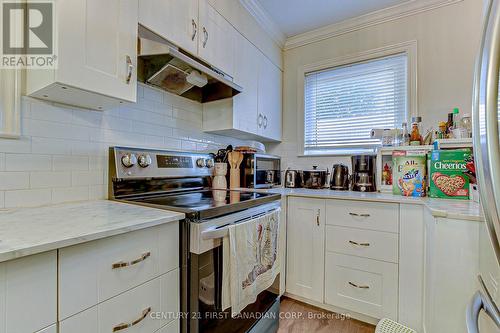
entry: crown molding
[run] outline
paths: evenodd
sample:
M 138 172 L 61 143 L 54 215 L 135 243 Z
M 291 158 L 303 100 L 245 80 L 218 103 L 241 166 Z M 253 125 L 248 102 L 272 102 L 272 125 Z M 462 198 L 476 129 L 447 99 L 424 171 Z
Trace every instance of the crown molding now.
M 456 4 L 464 0 L 411 0 L 411 1 L 379 10 L 360 16 L 310 31 L 294 36 L 287 38 L 284 46 L 284 50 L 288 50 L 330 38 L 338 36 L 359 30 L 376 25 L 396 20 L 405 17 L 414 15 L 446 6 Z
M 254 18 L 258 23 L 270 36 L 279 46 L 281 48 L 283 48 L 285 44 L 286 38 L 285 34 L 280 30 L 276 24 L 256 0 L 240 0 L 240 2 L 243 6 Z

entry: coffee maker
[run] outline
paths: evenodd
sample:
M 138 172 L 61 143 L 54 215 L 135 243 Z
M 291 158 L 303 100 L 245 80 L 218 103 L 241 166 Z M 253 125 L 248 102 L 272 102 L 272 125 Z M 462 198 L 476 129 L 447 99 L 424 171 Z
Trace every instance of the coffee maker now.
M 353 172 L 352 177 L 352 191 L 369 192 L 376 192 L 375 176 L 376 156 L 374 155 L 353 155 L 352 158 L 352 168 Z

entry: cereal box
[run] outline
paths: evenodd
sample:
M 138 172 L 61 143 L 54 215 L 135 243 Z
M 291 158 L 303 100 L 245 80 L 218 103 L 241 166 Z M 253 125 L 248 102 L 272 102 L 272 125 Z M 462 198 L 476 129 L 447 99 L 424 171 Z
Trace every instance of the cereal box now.
M 470 150 L 435 150 L 431 152 L 430 178 L 430 197 L 439 198 L 469 199 L 469 187 L 468 164 L 473 162 L 471 152 Z
M 403 151 L 395 150 L 392 155 L 393 161 L 393 193 L 405 196 L 422 197 L 426 195 L 426 182 L 427 158 L 426 151 L 417 150 L 415 151 Z

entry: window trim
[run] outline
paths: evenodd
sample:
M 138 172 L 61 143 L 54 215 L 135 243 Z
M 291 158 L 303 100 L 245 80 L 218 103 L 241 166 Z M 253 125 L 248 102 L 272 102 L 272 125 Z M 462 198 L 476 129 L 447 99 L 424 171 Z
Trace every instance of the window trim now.
M 391 45 L 383 47 L 360 52 L 344 56 L 341 56 L 306 65 L 299 67 L 298 72 L 297 103 L 298 107 L 297 118 L 297 134 L 299 132 L 297 157 L 328 156 L 348 156 L 352 155 L 344 152 L 329 152 L 313 154 L 306 154 L 304 147 L 304 130 L 305 102 L 304 98 L 305 79 L 305 75 L 311 72 L 325 70 L 336 67 L 348 65 L 360 62 L 374 60 L 378 58 L 404 53 L 407 55 L 407 71 L 408 81 L 407 88 L 408 114 L 409 118 L 418 115 L 417 94 L 417 40 L 413 40 L 405 42 Z

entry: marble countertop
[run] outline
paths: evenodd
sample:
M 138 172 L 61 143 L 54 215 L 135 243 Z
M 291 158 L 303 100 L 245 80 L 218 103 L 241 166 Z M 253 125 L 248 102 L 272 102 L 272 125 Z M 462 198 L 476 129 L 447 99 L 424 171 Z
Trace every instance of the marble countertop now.
M 6 210 L 0 210 L 0 262 L 47 251 L 128 232 L 183 219 L 185 214 L 107 200 L 98 200 L 54 205 L 32 208 L 25 208 Z
M 468 200 L 462 200 L 444 199 L 409 197 L 400 196 L 389 193 L 381 193 L 375 192 L 369 193 L 349 191 L 337 191 L 326 189 L 284 188 L 273 188 L 271 189 L 259 189 L 255 191 L 278 193 L 287 196 L 322 198 L 379 202 L 384 202 L 408 204 L 416 204 L 423 205 L 430 210 L 433 216 L 440 217 L 464 220 L 479 221 L 484 221 L 481 204 Z

